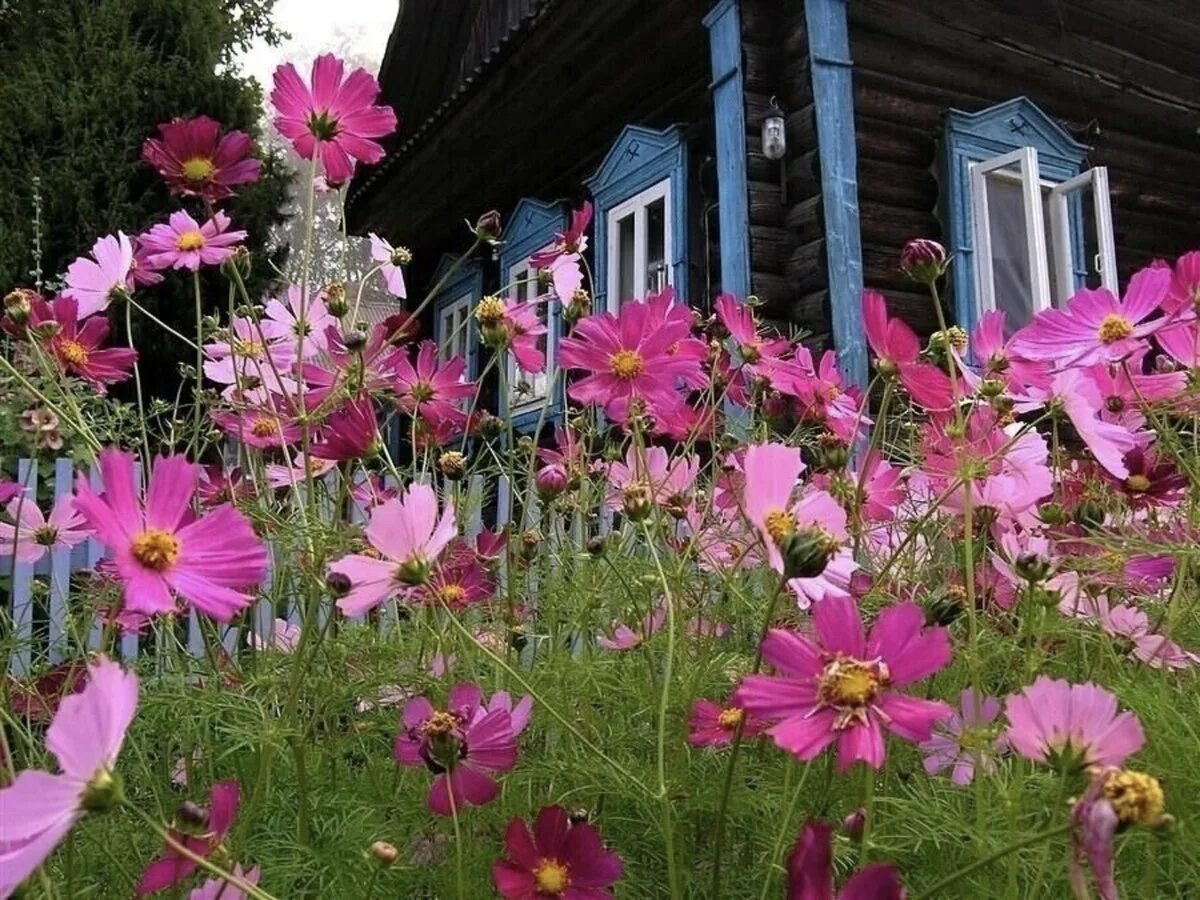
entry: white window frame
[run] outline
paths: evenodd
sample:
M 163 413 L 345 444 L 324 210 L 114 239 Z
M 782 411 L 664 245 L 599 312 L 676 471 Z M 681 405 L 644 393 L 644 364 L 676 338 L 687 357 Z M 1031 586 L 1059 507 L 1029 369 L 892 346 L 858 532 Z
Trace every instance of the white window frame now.
M 630 299 L 643 298 L 649 293 L 646 268 L 646 223 L 648 206 L 659 200 L 663 200 L 664 250 L 663 266 L 666 276 L 665 287 L 674 285 L 673 254 L 671 178 L 669 176 L 609 209 L 606 214 L 607 252 L 607 308 L 609 312 L 617 313 L 622 302 Z M 618 223 L 630 215 L 634 215 L 634 284 L 633 297 L 621 297 L 619 293 L 620 267 L 620 245 Z
M 1118 289 L 1110 197 L 1106 168 L 1096 167 L 1060 183 L 1041 178 L 1036 148 L 1023 147 L 1013 151 L 969 165 L 976 297 L 980 313 L 996 309 L 994 273 L 987 192 L 987 177 L 992 176 L 1020 182 L 1026 225 L 1026 244 L 1031 284 L 1031 314 L 1063 304 L 1075 293 L 1074 244 L 1068 206 L 1071 194 L 1092 188 L 1098 253 L 1097 264 L 1103 286 L 1116 293 Z M 1055 258 L 1050 259 L 1045 228 L 1046 202 L 1048 202 Z M 1054 266 L 1056 297 L 1051 293 L 1050 264 Z
M 461 356 L 468 364 L 468 375 L 470 364 L 470 323 L 472 295 L 467 293 L 440 308 L 437 321 L 438 360 L 443 363 L 456 356 Z M 446 319 L 450 320 L 450 331 L 446 330 Z
M 556 360 L 557 338 L 550 298 L 553 294 L 553 286 L 548 287 L 546 292 L 538 293 L 539 271 L 531 265 L 532 254 L 509 268 L 507 275 L 512 298 L 521 301 L 542 297 L 541 306 L 546 313 L 545 355 L 546 361 L 543 372 L 531 375 L 521 372 L 511 351 L 507 357 L 508 407 L 510 415 L 538 408 L 546 402 Z M 522 382 L 529 384 L 532 390 L 518 394 L 516 388 Z M 554 245 L 549 245 L 542 250 L 550 249 Z

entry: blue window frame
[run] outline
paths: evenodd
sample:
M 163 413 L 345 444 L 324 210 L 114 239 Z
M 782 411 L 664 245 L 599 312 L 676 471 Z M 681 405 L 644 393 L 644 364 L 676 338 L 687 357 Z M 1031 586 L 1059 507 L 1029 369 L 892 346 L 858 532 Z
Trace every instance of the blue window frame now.
M 528 264 L 531 255 L 552 245 L 556 235 L 567 228 L 567 209 L 563 203 L 549 203 L 524 197 L 513 210 L 499 253 L 500 278 L 508 297 L 521 301 L 532 300 L 553 290 L 548 282 L 540 281 L 536 271 Z M 502 416 L 511 418 L 516 431 L 531 431 L 544 416 L 545 422 L 553 422 L 562 414 L 562 379 L 556 379 L 557 346 L 562 327 L 560 302 L 543 302 L 538 306 L 548 330 L 543 347 L 546 354 L 545 372 L 534 375 L 521 373 L 510 353 L 507 359 L 506 381 L 509 386 L 508 396 L 499 398 Z
M 584 182 L 592 194 L 595 208 L 595 257 L 597 308 L 616 311 L 624 300 L 643 297 L 671 284 L 681 299 L 686 299 L 688 266 L 687 177 L 687 150 L 682 127 L 676 125 L 663 131 L 630 124 L 623 130 L 593 176 Z
M 1003 309 L 1010 331 L 1026 323 L 1036 312 L 1064 302 L 1080 287 L 1101 285 L 1117 291 L 1115 255 L 1106 169 L 1085 169 L 1086 148 L 1028 99 L 1021 97 L 978 112 L 948 111 L 944 139 L 945 211 L 953 255 L 952 280 L 956 318 L 963 327 L 972 328 L 982 311 Z M 1083 194 L 1092 193 L 1092 210 L 1085 209 Z
M 483 272 L 479 262 L 466 261 L 456 270 L 452 271 L 457 257 L 446 253 L 439 262 L 431 283 L 435 286 L 445 278 L 432 302 L 433 316 L 433 337 L 439 348 L 439 358 L 445 360 L 454 355 L 463 355 L 467 361 L 466 378 L 474 378 L 478 370 L 478 354 L 479 342 L 476 324 L 473 313 L 476 305 L 483 295 Z

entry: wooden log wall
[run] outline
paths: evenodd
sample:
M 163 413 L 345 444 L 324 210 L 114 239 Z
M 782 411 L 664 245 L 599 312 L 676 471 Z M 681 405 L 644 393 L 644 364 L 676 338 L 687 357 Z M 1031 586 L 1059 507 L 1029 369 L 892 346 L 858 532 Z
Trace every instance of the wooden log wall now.
M 849 6 L 859 164 L 859 188 L 866 285 L 884 288 L 900 313 L 922 332 L 934 328 L 928 298 L 914 293 L 895 268 L 899 248 L 908 236 L 942 236 L 939 219 L 938 144 L 946 108 L 976 111 L 1024 94 L 1091 149 L 1088 164 L 1109 166 L 1117 256 L 1123 280 L 1154 257 L 1172 258 L 1200 244 L 1200 21 L 1195 4 L 1184 0 L 1151 3 L 1138 0 L 967 0 L 915 4 L 906 0 L 854 0 Z M 797 155 L 790 154 L 801 185 L 808 169 Z

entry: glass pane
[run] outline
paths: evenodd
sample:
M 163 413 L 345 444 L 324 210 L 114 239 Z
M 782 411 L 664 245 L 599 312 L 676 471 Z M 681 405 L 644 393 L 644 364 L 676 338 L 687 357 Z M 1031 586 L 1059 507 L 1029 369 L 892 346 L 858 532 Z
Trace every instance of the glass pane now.
M 1056 238 L 1051 220 L 1051 189 L 1047 186 L 1043 186 L 1041 190 L 1042 196 L 1043 224 L 1046 241 L 1050 292 L 1052 303 L 1059 297 L 1056 267 L 1053 263 L 1056 257 Z
M 989 231 L 991 243 L 996 308 L 1005 312 L 1007 329 L 1011 332 L 1027 324 L 1031 318 L 1033 293 L 1028 255 L 1027 228 L 1021 185 L 1019 181 L 1000 174 L 989 174 L 986 180 Z
M 646 209 L 646 284 L 648 293 L 660 291 L 667 286 L 666 267 L 666 231 L 665 198 L 659 198 L 648 205 Z
M 617 283 L 618 303 L 633 298 L 635 293 L 635 228 L 634 215 L 632 213 L 617 221 Z
M 455 312 L 452 308 L 443 312 L 441 329 L 442 339 L 440 343 L 440 357 L 444 362 L 455 354 L 455 345 L 457 341 L 455 334 Z

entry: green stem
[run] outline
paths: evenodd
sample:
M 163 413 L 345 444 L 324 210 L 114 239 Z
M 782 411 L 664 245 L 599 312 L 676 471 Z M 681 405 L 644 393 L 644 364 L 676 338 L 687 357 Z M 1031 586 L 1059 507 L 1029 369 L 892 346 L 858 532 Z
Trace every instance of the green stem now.
M 1070 830 L 1071 824 L 1067 823 L 1033 835 L 1016 842 L 974 862 L 943 879 L 924 891 L 924 896 L 931 897 L 952 886 L 962 879 L 976 871 L 1023 848 L 1047 841 L 1064 834 Z

